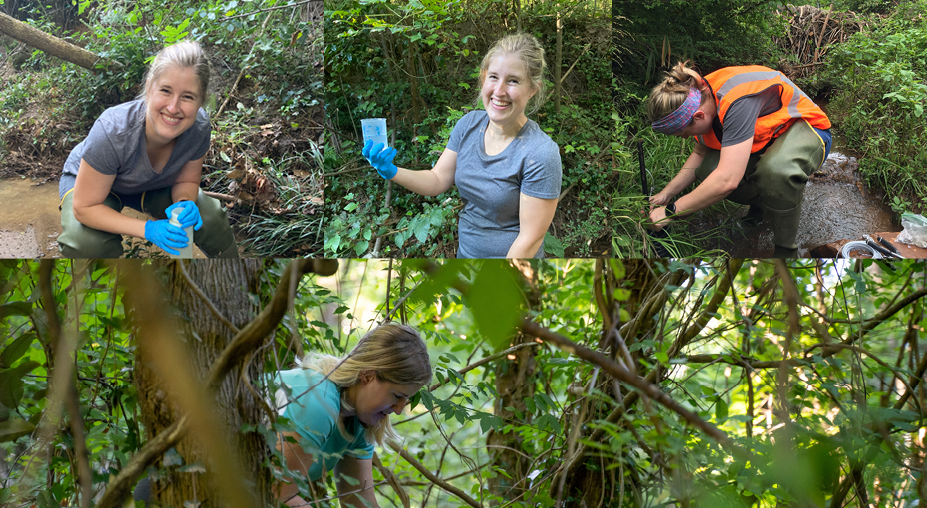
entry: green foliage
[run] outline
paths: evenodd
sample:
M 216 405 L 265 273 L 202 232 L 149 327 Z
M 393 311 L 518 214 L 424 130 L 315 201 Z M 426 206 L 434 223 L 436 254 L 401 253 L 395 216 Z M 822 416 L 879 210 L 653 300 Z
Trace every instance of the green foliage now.
M 864 155 L 860 160 L 860 170 L 869 182 L 885 189 L 895 212 L 900 203 L 911 202 L 915 211 L 923 210 L 927 196 L 927 189 L 923 184 L 927 155 L 923 149 L 927 140 L 923 127 L 927 93 L 924 70 L 927 65 L 927 25 L 922 17 L 927 13 L 927 2 L 911 2 L 898 9 L 870 33 L 857 33 L 846 43 L 833 48 L 830 61 L 825 71 L 837 81 L 840 89 L 831 103 L 836 130 L 853 150 Z
M 517 264 L 500 261 L 340 261 L 339 279 L 305 277 L 293 293 L 291 310 L 277 324 L 269 345 L 256 352 L 267 374 L 294 365 L 296 340 L 304 350 L 343 356 L 368 329 L 387 316 L 414 326 L 428 343 L 435 378 L 392 423 L 403 439 L 402 448 L 434 473 L 475 498 L 490 502 L 552 507 L 559 496 L 557 472 L 568 466 L 574 450 L 584 448 L 576 475 L 565 479 L 562 498 L 575 500 L 595 492 L 607 507 L 639 506 L 633 500 L 660 499 L 667 505 L 697 500 L 715 506 L 829 505 L 854 462 L 870 480 L 864 486 L 873 506 L 910 505 L 916 498 L 916 473 L 901 464 L 919 455 L 922 394 L 913 389 L 907 404 L 898 404 L 922 361 L 925 275 L 922 264 L 795 261 L 783 267 L 759 260 L 740 263 L 722 259 L 703 262 L 675 262 L 555 260 Z M 50 331 L 36 263 L 22 261 L 0 261 L 0 333 L 5 337 L 0 354 L 0 397 L 0 413 L 0 455 L 7 475 L 0 499 L 16 506 L 74 505 L 77 492 L 75 442 L 68 432 L 52 433 L 52 458 L 37 448 L 29 430 L 49 417 Z M 122 264 L 52 264 L 50 293 L 64 330 L 77 331 L 76 380 L 95 493 L 126 465 L 144 441 L 133 372 L 136 327 L 127 318 L 118 277 Z M 567 350 L 524 337 L 530 357 L 498 356 L 473 368 L 475 361 L 493 355 L 499 344 L 492 336 L 511 338 L 511 317 L 522 317 L 607 357 L 615 336 L 603 320 L 616 318 L 627 353 L 616 351 L 615 360 L 632 367 L 706 424 L 720 428 L 748 457 L 721 446 L 659 399 L 640 400 L 636 391 Z M 404 459 L 384 448 L 377 451 L 381 462 L 403 480 L 413 506 L 459 507 L 460 499 L 428 488 L 421 474 Z M 290 475 L 276 446 L 279 431 L 294 431 L 296 423 L 281 417 L 276 422 L 244 427 L 242 433 L 257 433 L 273 455 L 265 465 L 278 480 Z M 253 301 L 265 306 L 276 291 L 286 263 L 267 261 Z M 526 461 L 523 468 L 501 467 L 487 439 L 504 434 Z M 512 385 L 500 384 L 510 370 L 530 358 L 533 373 L 517 384 L 535 388 L 519 400 L 508 396 Z M 175 448 L 163 455 L 162 466 L 192 472 L 209 468 L 208 464 L 190 463 Z M 801 302 L 792 331 L 781 275 L 792 278 Z M 329 497 L 335 490 L 331 476 L 318 488 L 296 474 L 296 482 L 304 496 Z M 273 393 L 276 387 L 264 376 L 251 380 L 259 394 Z M 723 301 L 715 308 L 706 308 L 720 290 Z M 516 493 L 493 486 L 518 484 Z M 784 351 L 792 363 L 780 372 Z M 393 494 L 387 487 L 378 491 L 381 500 Z M 601 485 L 588 480 L 599 476 L 610 479 Z

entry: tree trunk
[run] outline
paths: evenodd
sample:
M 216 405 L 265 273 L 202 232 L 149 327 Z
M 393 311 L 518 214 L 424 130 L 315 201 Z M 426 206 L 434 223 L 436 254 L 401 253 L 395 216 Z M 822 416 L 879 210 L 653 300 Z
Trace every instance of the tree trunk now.
M 634 319 L 640 319 L 645 322 L 640 326 L 635 327 L 622 337 L 628 347 L 650 332 L 655 325 L 650 317 L 641 317 L 652 315 L 655 290 L 662 287 L 662 283 L 655 274 L 651 266 L 652 261 L 643 258 L 621 261 L 625 272 L 623 278 L 608 268 L 609 264 L 603 263 L 603 280 L 607 302 L 612 323 L 619 318 L 619 309 L 623 309 Z M 595 506 L 599 499 L 605 499 L 608 505 L 608 496 L 613 494 L 613 485 L 604 472 L 602 460 L 598 451 L 581 458 L 573 473 L 567 476 L 563 490 L 563 500 L 572 495 L 572 501 L 563 503 L 567 507 Z M 597 379 L 596 388 L 620 400 L 626 393 L 615 393 L 614 384 L 608 376 L 600 373 Z M 606 419 L 616 408 L 598 403 L 591 403 L 590 411 L 594 416 L 585 420 Z M 603 339 L 600 343 L 600 350 L 606 354 L 622 357 L 614 341 L 605 341 L 608 330 L 603 330 Z M 637 375 L 646 376 L 639 361 L 641 350 L 630 352 Z M 638 482 L 634 464 L 628 462 L 625 467 L 632 485 L 636 486 Z M 682 282 L 682 272 L 673 272 L 668 282 L 675 285 Z M 616 298 L 619 287 L 628 290 L 625 299 L 619 302 Z M 631 503 L 639 502 L 639 491 L 630 492 Z M 583 437 L 588 438 L 591 431 L 586 431 Z M 617 457 L 618 461 L 625 461 L 625 457 Z M 619 329 L 623 323 L 617 323 Z
M 82 48 L 55 37 L 0 12 L 0 32 L 31 46 L 57 57 L 95 72 L 95 67 L 98 62 L 102 62 L 107 67 L 120 64 L 102 58 Z
M 527 410 L 524 400 L 535 396 L 537 364 L 535 360 L 537 347 L 526 347 L 514 352 L 515 359 L 500 359 L 495 365 L 496 391 L 500 396 L 495 400 L 493 414 L 508 422 L 517 420 L 516 412 L 505 408 L 510 407 L 525 415 L 526 424 L 530 422 L 531 416 Z M 522 440 L 517 432 L 501 432 L 491 431 L 487 438 L 487 443 L 494 467 L 498 467 L 506 471 L 515 482 L 527 476 L 529 464 L 523 451 Z M 527 291 L 526 296 L 530 310 L 537 310 L 540 305 L 540 296 L 536 269 L 532 262 L 525 260 L 515 260 L 514 265 L 522 274 L 526 283 Z M 491 493 L 507 499 L 511 498 L 508 492 L 513 486 L 513 481 L 501 475 L 489 480 L 488 487 Z M 511 345 L 520 344 L 534 340 L 518 331 Z
M 233 447 L 244 470 L 253 474 L 254 485 L 246 486 L 247 490 L 256 493 L 255 502 L 265 505 L 270 501 L 272 479 L 263 463 L 268 454 L 263 438 L 256 432 L 241 433 L 242 424 L 260 424 L 265 417 L 256 398 L 245 384 L 248 379 L 258 379 L 263 370 L 262 360 L 247 362 L 244 373 L 237 367 L 227 376 L 216 394 L 214 405 L 218 413 L 214 417 L 234 441 Z M 177 322 L 197 379 L 202 380 L 216 359 L 235 334 L 215 316 L 200 296 L 194 293 L 177 264 L 169 264 L 166 287 L 178 315 Z M 241 328 L 253 318 L 258 310 L 249 298 L 249 294 L 257 292 L 261 266 L 260 260 L 223 261 L 214 259 L 184 263 L 191 280 L 232 324 Z M 185 465 L 199 463 L 205 467 L 206 475 L 180 471 L 178 467 L 169 467 L 165 478 L 152 482 L 152 499 L 166 505 L 181 507 L 187 501 L 201 501 L 206 506 L 217 506 L 221 499 L 211 477 L 212 470 L 195 433 L 184 438 L 176 448 Z M 141 340 L 136 353 L 135 379 L 143 420 L 149 440 L 171 425 L 178 417 L 176 404 L 167 400 L 162 381 L 145 358 L 160 352 L 148 350 Z M 164 457 L 157 463 L 163 466 Z

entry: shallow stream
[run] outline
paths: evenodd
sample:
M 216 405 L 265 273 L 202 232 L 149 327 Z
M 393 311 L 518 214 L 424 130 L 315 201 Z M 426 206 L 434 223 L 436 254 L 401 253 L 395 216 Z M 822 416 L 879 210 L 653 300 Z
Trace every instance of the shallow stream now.
M 858 173 L 857 158 L 833 151 L 822 166 L 810 179 L 803 194 L 801 217 L 797 240 L 800 255 L 807 256 L 811 249 L 829 243 L 845 239 L 860 239 L 865 233 L 873 236 L 877 232 L 901 231 L 900 226 L 892 223 L 893 211 L 882 203 L 881 196 L 870 192 L 864 185 Z M 742 206 L 733 215 L 719 214 L 712 216 L 703 213 L 697 214 L 685 225 L 690 234 L 699 239 L 697 244 L 704 249 L 722 249 L 735 258 L 771 257 L 774 249 L 771 224 L 768 219 L 752 230 L 744 230 L 737 220 L 746 214 L 748 207 Z

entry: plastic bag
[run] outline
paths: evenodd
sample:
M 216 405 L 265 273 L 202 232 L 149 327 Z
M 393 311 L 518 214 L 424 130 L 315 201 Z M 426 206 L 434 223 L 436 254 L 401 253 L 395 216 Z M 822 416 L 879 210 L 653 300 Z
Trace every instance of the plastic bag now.
M 927 248 L 927 218 L 921 215 L 910 213 L 904 213 L 901 218 L 901 222 L 903 227 L 903 231 L 897 235 L 896 241 L 907 244 L 916 246 L 922 248 Z

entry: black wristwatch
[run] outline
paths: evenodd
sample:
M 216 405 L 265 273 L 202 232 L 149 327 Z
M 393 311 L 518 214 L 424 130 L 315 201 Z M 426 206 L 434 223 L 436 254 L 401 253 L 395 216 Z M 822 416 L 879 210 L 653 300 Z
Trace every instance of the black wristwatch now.
M 675 202 L 674 202 L 665 206 L 666 213 L 665 214 L 666 217 L 671 217 L 676 214 L 676 209 Z

